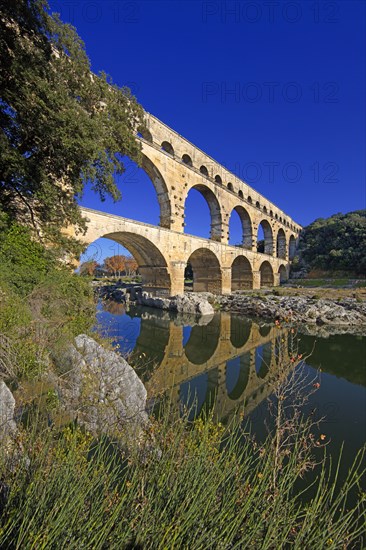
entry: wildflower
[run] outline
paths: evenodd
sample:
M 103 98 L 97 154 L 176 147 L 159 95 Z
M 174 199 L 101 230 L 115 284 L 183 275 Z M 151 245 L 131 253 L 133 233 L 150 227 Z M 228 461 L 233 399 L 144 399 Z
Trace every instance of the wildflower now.
M 317 389 L 320 388 L 320 383 L 317 382 L 313 384 L 313 387 Z
M 257 475 L 257 476 L 260 480 L 263 476 L 263 474 L 259 472 Z
M 301 354 L 300 354 L 298 355 L 298 359 L 300 359 L 304 356 Z
M 320 438 L 323 442 L 326 438 L 326 435 L 325 434 L 321 434 L 320 437 Z

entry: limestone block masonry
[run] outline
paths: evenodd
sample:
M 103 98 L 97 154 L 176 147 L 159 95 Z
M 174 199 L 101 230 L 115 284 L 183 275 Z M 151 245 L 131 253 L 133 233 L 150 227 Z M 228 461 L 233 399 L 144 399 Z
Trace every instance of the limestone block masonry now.
M 290 262 L 294 255 L 301 227 L 276 206 L 176 132 L 150 114 L 146 113 L 144 128 L 140 129 L 137 138 L 141 141 L 143 160 L 142 167 L 151 179 L 156 190 L 160 209 L 160 225 L 155 226 L 84 208 L 81 212 L 88 221 L 87 233 L 79 238 L 88 244 L 101 237 L 113 239 L 127 248 L 138 262 L 144 286 L 171 295 L 184 293 L 184 270 L 189 260 L 194 273 L 193 290 L 227 294 L 234 290 L 276 285 L 288 278 Z M 185 201 L 191 188 L 197 189 L 207 201 L 211 216 L 211 227 L 210 240 L 184 233 Z M 239 214 L 242 227 L 242 241 L 240 246 L 229 245 L 229 220 L 234 209 Z M 264 234 L 264 252 L 257 252 L 257 235 L 260 224 Z

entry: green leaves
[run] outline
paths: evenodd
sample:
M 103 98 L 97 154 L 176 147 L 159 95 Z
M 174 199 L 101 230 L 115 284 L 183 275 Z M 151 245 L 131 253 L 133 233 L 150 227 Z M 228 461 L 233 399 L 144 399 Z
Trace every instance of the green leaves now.
M 366 210 L 360 210 L 346 214 L 338 214 L 326 219 L 321 218 L 316 220 L 311 224 L 305 228 L 301 236 L 298 252 L 302 260 L 311 268 L 315 268 L 332 271 L 342 271 L 360 274 L 366 274 Z
M 140 146 L 135 138 L 136 128 L 142 123 L 143 111 L 127 88 L 119 89 L 110 82 L 105 74 L 93 75 L 81 40 L 72 26 L 63 24 L 56 15 L 50 15 L 44 0 L 20 0 L 16 2 L 0 2 L 0 122 L 2 131 L 0 135 L 0 205 L 11 217 L 41 229 L 45 239 L 56 242 L 60 234 L 60 228 L 72 223 L 81 226 L 81 217 L 77 208 L 76 197 L 81 196 L 85 182 L 90 181 L 92 187 L 103 200 L 107 194 L 117 200 L 121 197 L 114 180 L 115 175 L 125 172 L 122 157 L 127 156 L 140 163 Z

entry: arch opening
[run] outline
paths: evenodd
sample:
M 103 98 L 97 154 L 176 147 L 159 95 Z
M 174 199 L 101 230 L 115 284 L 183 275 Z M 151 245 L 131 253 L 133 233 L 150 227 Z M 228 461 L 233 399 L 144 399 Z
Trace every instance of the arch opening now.
M 249 378 L 251 356 L 250 351 L 244 354 L 231 360 L 226 363 L 226 387 L 229 399 L 232 400 L 236 400 L 241 397 L 247 386 Z
M 233 346 L 238 349 L 242 348 L 246 344 L 249 339 L 251 332 L 252 323 L 250 321 L 246 322 L 240 317 L 232 315 L 230 321 L 230 341 Z
M 182 158 L 182 162 L 187 165 L 191 167 L 193 166 L 192 160 L 190 156 L 187 154 L 183 154 Z
M 209 175 L 207 167 L 203 165 L 201 165 L 200 170 L 200 171 L 204 176 L 208 177 Z
M 155 188 L 160 211 L 159 222 L 159 226 L 169 229 L 171 228 L 171 204 L 168 189 L 165 180 L 153 162 L 144 154 L 142 156 L 142 168 L 146 173 L 150 179 Z
M 234 259 L 232 266 L 231 281 L 231 287 L 232 291 L 239 290 L 253 289 L 253 275 L 251 266 L 249 261 L 245 256 L 240 256 Z
M 210 233 L 208 238 L 217 241 L 221 241 L 222 237 L 222 221 L 220 205 L 214 193 L 209 188 L 202 184 L 192 186 L 187 195 L 184 208 L 185 222 L 186 220 L 185 226 L 197 225 L 197 220 L 201 223 L 202 212 L 198 208 L 194 208 L 198 211 L 193 222 L 193 219 L 188 225 L 187 220 L 188 219 L 187 212 L 187 199 L 189 202 L 193 192 L 199 192 L 205 200 L 208 206 L 210 215 Z M 198 235 L 207 238 L 207 235 Z M 193 232 L 189 234 L 197 234 Z
M 288 278 L 287 273 L 286 267 L 283 265 L 282 264 L 279 268 L 278 272 L 280 276 L 280 283 L 282 283 L 286 282 Z
M 221 184 L 222 184 L 222 177 L 221 179 L 220 175 L 215 175 L 215 178 L 214 179 L 216 183 Z
M 234 192 L 234 188 L 232 183 L 230 181 L 227 185 L 228 190 Z
M 240 189 L 238 192 L 238 196 L 242 199 L 244 199 L 244 196 L 242 191 Z
M 257 241 L 257 252 L 266 253 L 264 254 L 273 255 L 273 239 L 272 228 L 267 220 L 262 220 L 258 226 Z
M 261 264 L 260 269 L 260 287 L 270 287 L 274 285 L 274 278 L 273 271 L 272 267 L 268 261 L 265 261 Z
M 165 152 L 172 156 L 174 156 L 174 149 L 170 142 L 164 141 L 161 144 L 161 149 Z
M 170 294 L 171 286 L 171 281 L 166 260 L 158 248 L 147 238 L 137 234 L 128 232 L 117 232 L 103 235 L 104 238 L 112 240 L 121 245 L 128 250 L 136 261 L 139 273 L 141 277 L 143 287 L 151 291 L 161 294 Z
M 289 258 L 291 261 L 295 257 L 296 247 L 296 240 L 294 236 L 292 235 L 291 234 L 289 241 Z
M 233 210 L 230 217 L 229 222 L 229 244 L 241 246 L 246 249 L 251 250 L 252 248 L 252 241 L 253 237 L 252 230 L 252 223 L 249 214 L 245 208 L 241 206 L 236 206 Z M 236 215 L 238 216 L 240 221 L 241 227 L 241 233 L 240 240 L 238 243 L 237 235 L 237 231 L 233 232 L 231 223 L 233 223 Z
M 214 354 L 219 344 L 221 324 L 220 321 L 220 314 L 216 314 L 207 325 L 197 325 L 193 326 L 190 332 L 189 337 L 184 347 L 185 355 L 188 361 L 196 365 L 201 365 L 207 363 Z
M 270 368 L 272 357 L 272 342 L 269 342 L 257 347 L 255 353 L 255 366 L 258 378 L 264 379 L 268 373 Z
M 139 138 L 141 138 L 150 143 L 154 142 L 153 141 L 152 135 L 150 131 L 145 127 L 140 127 L 137 134 Z
M 286 255 L 287 249 L 285 231 L 281 228 L 280 228 L 277 234 L 277 247 L 276 245 L 277 251 L 277 257 L 282 259 L 286 259 Z
M 215 254 L 211 250 L 200 248 L 193 252 L 189 258 L 187 263 L 189 263 L 192 269 L 193 281 L 193 292 L 210 292 L 214 294 L 221 294 L 222 286 L 222 276 L 219 262 Z

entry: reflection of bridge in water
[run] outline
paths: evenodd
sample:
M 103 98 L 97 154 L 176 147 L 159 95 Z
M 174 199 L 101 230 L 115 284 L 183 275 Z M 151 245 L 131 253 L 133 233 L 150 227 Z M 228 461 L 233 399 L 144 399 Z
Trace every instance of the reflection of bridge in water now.
M 171 396 L 172 402 L 177 404 L 191 402 L 196 392 L 198 410 L 211 407 L 218 418 L 226 418 L 241 404 L 245 404 L 246 413 L 251 412 L 257 405 L 271 394 L 274 382 L 279 374 L 279 364 L 290 364 L 288 350 L 288 334 L 286 330 L 266 325 L 261 326 L 257 324 L 229 314 L 216 313 L 206 325 L 184 326 L 184 321 L 173 320 L 167 312 L 160 312 L 158 316 L 147 313 L 142 313 L 140 333 L 131 356 L 131 362 L 136 365 L 136 369 L 143 380 L 150 398 L 166 394 Z

